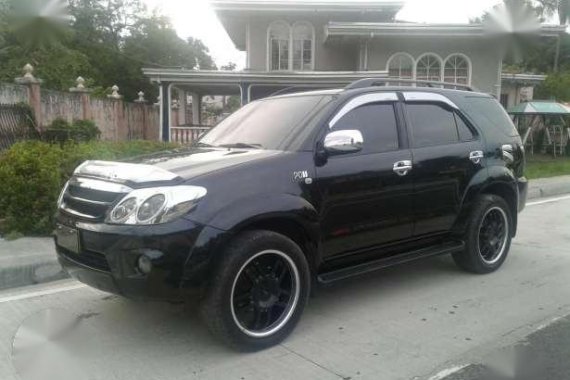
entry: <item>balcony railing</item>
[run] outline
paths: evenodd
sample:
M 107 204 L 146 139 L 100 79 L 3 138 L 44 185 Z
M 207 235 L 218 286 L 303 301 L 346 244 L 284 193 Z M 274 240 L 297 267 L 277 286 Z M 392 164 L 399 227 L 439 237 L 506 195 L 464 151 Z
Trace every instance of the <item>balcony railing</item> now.
M 176 126 L 170 128 L 170 142 L 176 142 L 182 144 L 189 144 L 195 141 L 203 134 L 208 131 L 213 127 L 210 126 L 201 125 L 199 126 Z

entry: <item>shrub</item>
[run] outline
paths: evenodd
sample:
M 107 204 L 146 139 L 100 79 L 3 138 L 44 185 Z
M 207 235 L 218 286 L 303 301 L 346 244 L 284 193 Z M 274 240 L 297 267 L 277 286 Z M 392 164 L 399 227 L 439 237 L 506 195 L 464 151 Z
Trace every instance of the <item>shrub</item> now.
M 71 140 L 77 142 L 86 142 L 99 139 L 101 134 L 101 132 L 94 122 L 90 120 L 76 120 L 71 124 L 65 120 L 60 118 L 57 118 L 49 125 L 45 132 L 45 138 L 49 141 L 53 142 L 56 141 L 62 143 Z
M 178 145 L 166 143 L 147 141 L 115 142 L 101 142 L 53 144 L 37 141 L 18 142 L 0 155 L 0 217 L 3 221 L 2 228 L 5 233 L 13 233 L 17 232 L 29 235 L 45 235 L 51 233 L 53 229 L 53 220 L 56 209 L 56 202 L 60 191 L 64 184 L 79 164 L 88 159 L 118 160 L 145 154 L 173 149 Z

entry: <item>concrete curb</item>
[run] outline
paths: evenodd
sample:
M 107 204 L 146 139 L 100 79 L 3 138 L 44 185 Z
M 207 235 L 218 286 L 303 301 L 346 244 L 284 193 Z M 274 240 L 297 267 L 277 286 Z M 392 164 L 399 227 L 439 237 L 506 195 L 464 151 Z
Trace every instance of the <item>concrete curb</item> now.
M 0 290 L 44 283 L 64 279 L 69 277 L 62 269 L 57 260 L 43 260 L 37 262 L 5 268 L 0 268 Z
M 25 238 L 14 241 L 5 241 L 0 239 L 0 290 L 48 282 L 63 279 L 68 277 L 59 264 L 57 260 L 52 238 Z M 530 181 L 528 196 L 528 200 L 570 194 L 570 175 Z
M 13 241 L 0 240 L 0 290 L 5 289 L 37 284 L 63 279 L 68 277 L 59 264 L 57 260 L 52 238 L 24 238 Z
M 534 199 L 557 196 L 566 194 L 570 194 L 570 175 L 568 176 L 563 176 L 548 178 L 538 179 L 530 181 L 527 199 Z

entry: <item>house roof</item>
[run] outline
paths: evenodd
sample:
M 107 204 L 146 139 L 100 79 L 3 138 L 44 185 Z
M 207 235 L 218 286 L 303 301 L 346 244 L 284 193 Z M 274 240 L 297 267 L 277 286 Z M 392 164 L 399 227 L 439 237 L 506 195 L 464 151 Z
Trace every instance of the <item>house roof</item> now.
M 385 36 L 406 36 L 429 37 L 445 36 L 468 37 L 482 37 L 488 35 L 484 24 L 436 24 L 414 23 L 403 23 L 399 22 L 389 23 L 349 22 L 330 22 L 325 26 L 327 37 L 338 36 L 360 36 L 364 37 Z M 542 36 L 558 36 L 566 31 L 566 26 L 562 25 L 542 25 L 540 32 Z
M 508 110 L 509 113 L 515 115 L 515 114 L 520 115 L 520 114 L 529 115 L 570 115 L 570 108 L 562 104 L 556 102 L 550 101 L 534 101 L 532 102 L 528 102 L 522 103 Z
M 367 1 L 327 0 L 210 0 L 211 5 L 227 33 L 237 48 L 244 51 L 246 47 L 246 29 L 252 15 L 264 15 L 278 19 L 286 15 L 302 18 L 311 17 L 316 14 L 323 15 L 330 20 L 338 19 L 356 21 L 388 21 L 393 20 L 398 12 L 403 6 L 405 2 L 400 0 L 371 0 Z
M 546 75 L 528 74 L 522 74 L 502 73 L 501 77 L 503 82 L 511 83 L 524 84 L 539 84 L 545 81 L 547 77 Z
M 343 12 L 356 12 L 360 13 L 367 12 L 386 12 L 384 11 L 398 12 L 406 2 L 399 0 L 350 1 L 334 0 L 233 0 L 209 0 L 215 11 L 253 11 L 257 12 L 262 11 L 309 11 L 332 12 L 342 11 Z
M 299 86 L 317 88 L 343 87 L 352 82 L 360 79 L 372 77 L 385 78 L 389 75 L 386 71 L 360 71 L 308 72 L 278 72 L 256 71 L 228 71 L 194 70 L 175 68 L 142 68 L 143 74 L 156 83 L 165 82 L 172 83 L 177 86 L 190 88 L 194 91 L 206 94 L 222 94 L 239 93 L 239 84 L 254 84 L 260 86 Z

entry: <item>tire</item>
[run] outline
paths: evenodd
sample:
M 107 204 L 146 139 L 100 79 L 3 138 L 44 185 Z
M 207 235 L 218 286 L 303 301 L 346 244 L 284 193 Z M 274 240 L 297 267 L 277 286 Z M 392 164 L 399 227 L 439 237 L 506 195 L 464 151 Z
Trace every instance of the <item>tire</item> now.
M 308 299 L 310 291 L 310 273 L 306 258 L 299 246 L 286 236 L 270 231 L 257 230 L 244 232 L 238 235 L 226 246 L 208 287 L 201 308 L 202 316 L 212 334 L 230 346 L 241 351 L 255 351 L 278 344 L 290 334 L 298 322 Z
M 500 268 L 507 257 L 511 243 L 513 223 L 510 208 L 504 199 L 495 195 L 482 195 L 477 200 L 473 206 L 465 233 L 463 237 L 465 244 L 465 250 L 453 254 L 453 259 L 458 266 L 466 271 L 478 274 L 485 274 L 493 272 Z M 504 222 L 504 230 L 499 226 Z

